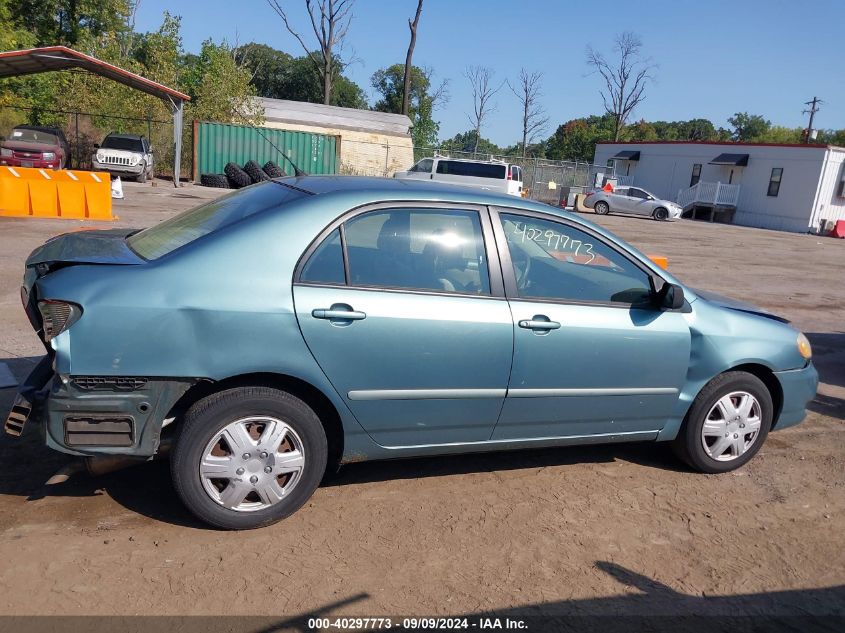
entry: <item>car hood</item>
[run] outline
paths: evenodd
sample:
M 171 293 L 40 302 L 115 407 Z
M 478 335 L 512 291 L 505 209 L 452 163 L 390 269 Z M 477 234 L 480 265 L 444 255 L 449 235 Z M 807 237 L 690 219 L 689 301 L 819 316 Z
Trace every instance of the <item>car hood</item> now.
M 702 299 L 723 308 L 739 311 L 775 320 L 784 323 L 789 323 L 788 319 L 783 318 L 757 306 L 715 293 L 697 289 L 692 289 L 697 296 Z
M 31 152 L 56 152 L 60 151 L 60 147 L 53 144 L 24 141 L 7 140 L 2 142 L 2 148 L 11 149 L 16 151 Z
M 100 147 L 95 151 L 95 155 L 99 153 L 105 155 L 127 157 L 139 156 L 143 154 L 143 152 L 139 150 L 127 150 L 107 148 Z
M 27 266 L 58 263 L 71 264 L 107 264 L 126 265 L 141 264 L 146 262 L 128 247 L 125 238 L 138 229 L 121 229 L 95 230 L 83 230 L 56 236 L 34 250 L 26 261 Z

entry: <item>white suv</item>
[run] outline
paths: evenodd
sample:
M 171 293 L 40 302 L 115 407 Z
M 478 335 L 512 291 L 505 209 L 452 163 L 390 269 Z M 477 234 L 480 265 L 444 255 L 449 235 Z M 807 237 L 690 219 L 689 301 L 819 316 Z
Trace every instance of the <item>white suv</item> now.
M 152 149 L 146 137 L 135 135 L 111 133 L 106 136 L 101 145 L 96 146 L 96 152 L 92 158 L 92 163 L 94 171 L 105 171 L 115 175 L 133 178 L 139 182 L 144 182 L 153 175 L 153 156 Z

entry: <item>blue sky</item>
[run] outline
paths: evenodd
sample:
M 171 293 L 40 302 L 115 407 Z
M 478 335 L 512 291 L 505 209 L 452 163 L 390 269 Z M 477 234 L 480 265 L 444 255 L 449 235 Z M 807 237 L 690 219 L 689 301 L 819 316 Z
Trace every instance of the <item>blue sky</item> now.
M 815 127 L 845 129 L 845 57 L 842 44 L 845 4 L 843 0 L 746 0 L 693 2 L 685 0 L 574 1 L 425 0 L 413 63 L 433 68 L 437 79 L 449 79 L 450 102 L 437 113 L 443 139 L 470 128 L 466 115 L 473 104 L 463 70 L 468 65 L 487 65 L 495 70 L 497 79 L 515 78 L 521 67 L 544 73 L 544 105 L 550 118 L 548 136 L 560 122 L 602 111 L 598 77 L 586 75 L 585 50 L 588 45 L 609 52 L 616 32 L 630 29 L 642 37 L 645 53 L 657 63 L 656 80 L 634 117 L 649 120 L 678 120 L 702 117 L 727 127 L 727 118 L 738 111 L 762 114 L 776 125 L 805 126 L 804 103 L 815 95 L 826 101 L 816 118 Z M 264 43 L 298 56 L 302 50 L 264 0 L 140 0 L 136 25 L 139 30 L 156 30 L 165 9 L 181 16 L 184 49 L 196 52 L 204 39 Z M 347 73 L 373 97 L 369 78 L 377 69 L 404 60 L 408 42 L 407 20 L 416 8 L 416 0 L 358 0 L 345 54 L 357 59 Z M 496 97 L 497 108 L 481 133 L 500 145 L 512 144 L 520 137 L 519 103 L 506 86 Z M 307 21 L 303 0 L 284 0 L 294 21 L 305 31 Z

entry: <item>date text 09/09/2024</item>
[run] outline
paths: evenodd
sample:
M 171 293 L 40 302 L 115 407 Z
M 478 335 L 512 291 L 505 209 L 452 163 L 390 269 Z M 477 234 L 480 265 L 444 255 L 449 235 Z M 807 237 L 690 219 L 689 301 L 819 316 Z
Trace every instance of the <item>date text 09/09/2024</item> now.
M 428 617 L 389 618 L 385 617 L 342 617 L 340 618 L 311 618 L 307 621 L 308 630 L 336 630 L 340 631 L 394 629 L 415 631 L 422 630 L 528 630 L 528 625 L 524 620 L 520 619 L 489 617 L 467 618 L 463 617 L 448 617 L 444 618 Z

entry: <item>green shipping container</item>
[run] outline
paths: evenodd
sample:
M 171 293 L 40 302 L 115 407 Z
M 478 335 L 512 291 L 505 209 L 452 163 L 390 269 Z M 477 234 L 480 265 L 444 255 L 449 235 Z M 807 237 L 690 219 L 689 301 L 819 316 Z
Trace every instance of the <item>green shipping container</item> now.
M 338 149 L 337 137 L 305 132 L 207 122 L 198 122 L 195 127 L 194 152 L 194 179 L 198 180 L 201 173 L 223 173 L 224 166 L 230 161 L 242 166 L 249 160 L 255 160 L 262 166 L 268 161 L 276 162 L 288 175 L 293 175 L 293 169 L 281 154 L 285 154 L 304 172 L 313 175 L 337 173 Z

